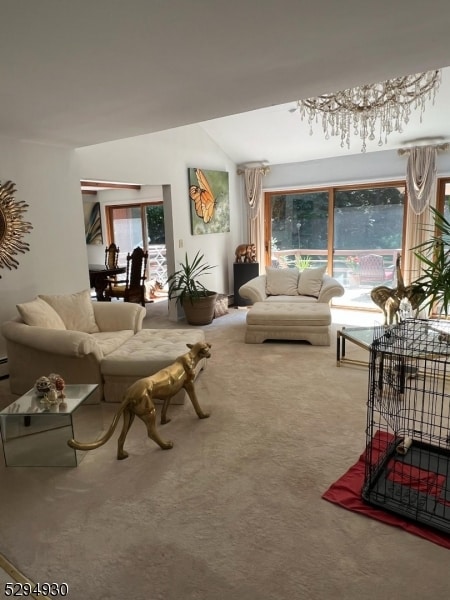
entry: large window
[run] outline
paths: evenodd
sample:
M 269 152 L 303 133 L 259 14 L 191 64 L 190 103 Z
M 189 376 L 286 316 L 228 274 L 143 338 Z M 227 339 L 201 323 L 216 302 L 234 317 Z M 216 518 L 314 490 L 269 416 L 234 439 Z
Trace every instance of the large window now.
M 313 263 L 317 265 L 327 261 L 328 245 L 328 210 L 329 200 L 327 191 L 316 192 L 280 194 L 270 195 L 269 206 L 271 217 L 270 221 L 271 227 L 270 243 L 271 253 L 270 263 L 276 266 L 287 267 L 296 265 L 302 268 Z
M 341 282 L 345 289 L 345 296 L 333 300 L 334 305 L 364 308 L 376 308 L 370 297 L 370 290 L 377 285 L 385 284 L 391 286 L 395 281 L 395 259 L 402 246 L 405 198 L 406 192 L 404 182 L 385 184 L 332 188 L 309 191 L 293 191 L 288 193 L 272 192 L 266 194 L 265 208 L 266 240 L 266 263 L 283 268 L 295 265 L 301 269 L 327 264 L 329 272 Z
M 439 179 L 437 209 L 442 213 L 443 213 L 446 219 L 450 221 L 450 179 Z

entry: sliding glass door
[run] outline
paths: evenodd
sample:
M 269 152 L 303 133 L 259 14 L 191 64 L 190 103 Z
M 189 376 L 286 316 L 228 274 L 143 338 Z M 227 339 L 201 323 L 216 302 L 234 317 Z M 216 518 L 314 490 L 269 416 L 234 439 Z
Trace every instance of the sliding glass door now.
M 144 247 L 143 239 L 146 239 L 143 229 L 144 224 L 142 218 L 140 206 L 109 206 L 107 209 L 108 224 L 110 232 L 111 242 L 114 242 L 120 248 L 119 263 L 125 264 L 127 254 L 133 250 L 136 246 Z
M 270 233 L 266 242 L 266 250 L 270 257 L 268 264 L 282 268 L 296 266 L 302 269 L 327 263 L 328 247 L 328 222 L 329 198 L 328 191 L 320 191 L 316 192 L 296 192 L 284 194 L 271 194 L 266 197 L 266 214 L 271 216 L 265 221 L 270 223 Z
M 327 264 L 328 272 L 341 282 L 345 289 L 344 297 L 333 299 L 334 305 L 358 308 L 376 308 L 370 297 L 370 290 L 377 285 L 385 284 L 391 287 L 395 282 L 395 260 L 402 247 L 404 212 L 406 190 L 403 181 L 390 184 L 385 184 L 332 188 L 310 191 L 270 192 L 265 195 L 266 264 L 283 268 L 295 265 L 301 269 Z
M 373 187 L 336 190 L 334 196 L 334 237 L 333 274 L 345 287 L 345 296 L 335 299 L 334 304 L 362 308 L 375 308 L 369 293 L 377 285 L 393 286 L 395 281 L 395 263 L 397 255 L 402 250 L 402 241 L 405 193 L 404 187 L 391 187 Z

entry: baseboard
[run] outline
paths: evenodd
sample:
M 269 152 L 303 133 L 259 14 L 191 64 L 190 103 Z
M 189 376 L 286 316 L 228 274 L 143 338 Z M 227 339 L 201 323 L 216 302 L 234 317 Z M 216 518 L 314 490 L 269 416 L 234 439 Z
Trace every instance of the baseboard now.
M 8 367 L 7 363 L 8 361 L 7 357 L 0 357 L 0 380 L 7 379 L 9 376 Z

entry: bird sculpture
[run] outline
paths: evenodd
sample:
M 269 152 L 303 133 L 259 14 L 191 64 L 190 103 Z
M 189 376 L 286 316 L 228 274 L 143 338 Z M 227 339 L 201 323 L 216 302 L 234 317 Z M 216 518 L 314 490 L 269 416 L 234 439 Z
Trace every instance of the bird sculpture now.
M 373 288 L 370 295 L 374 303 L 383 310 L 385 324 L 391 325 L 394 321 L 399 322 L 399 312 L 401 301 L 405 299 L 409 301 L 412 309 L 416 314 L 420 307 L 426 296 L 424 292 L 420 286 L 413 284 L 405 286 L 401 269 L 401 254 L 398 253 L 396 261 L 397 288 L 390 288 L 383 285 Z

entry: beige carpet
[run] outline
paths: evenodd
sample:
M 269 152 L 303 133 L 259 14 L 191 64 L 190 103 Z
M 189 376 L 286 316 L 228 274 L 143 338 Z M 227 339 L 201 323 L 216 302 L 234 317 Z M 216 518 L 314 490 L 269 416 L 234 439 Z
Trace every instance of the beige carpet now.
M 365 444 L 367 369 L 335 366 L 335 342 L 328 348 L 282 342 L 251 346 L 243 343 L 246 310 L 232 310 L 203 329 L 213 345 L 208 367 L 198 380 L 197 391 L 202 407 L 211 411 L 211 419 L 198 421 L 190 404 L 170 407 L 171 422 L 160 430 L 176 446 L 164 452 L 146 438 L 143 424 L 135 422 L 125 445 L 131 456 L 126 461 L 116 461 L 116 436 L 105 446 L 89 453 L 78 468 L 0 468 L 0 552 L 34 581 L 68 582 L 70 600 L 92 599 L 179 600 L 327 600 L 331 598 L 348 600 L 449 598 L 450 592 L 450 551 L 400 530 L 347 511 L 321 499 L 321 494 L 358 458 Z M 165 305 L 149 305 L 145 327 L 168 327 Z M 116 406 L 103 406 L 105 424 L 109 423 Z M 364 357 L 364 352 L 349 345 L 348 353 Z
M 15 597 L 23 596 L 41 600 L 48 600 L 48 596 L 42 594 L 42 587 L 31 581 L 22 573 L 4 556 L 0 553 L 0 586 L 2 597 Z M 54 595 L 58 592 L 58 588 L 52 587 Z M 47 593 L 48 587 L 44 586 L 43 590 Z

